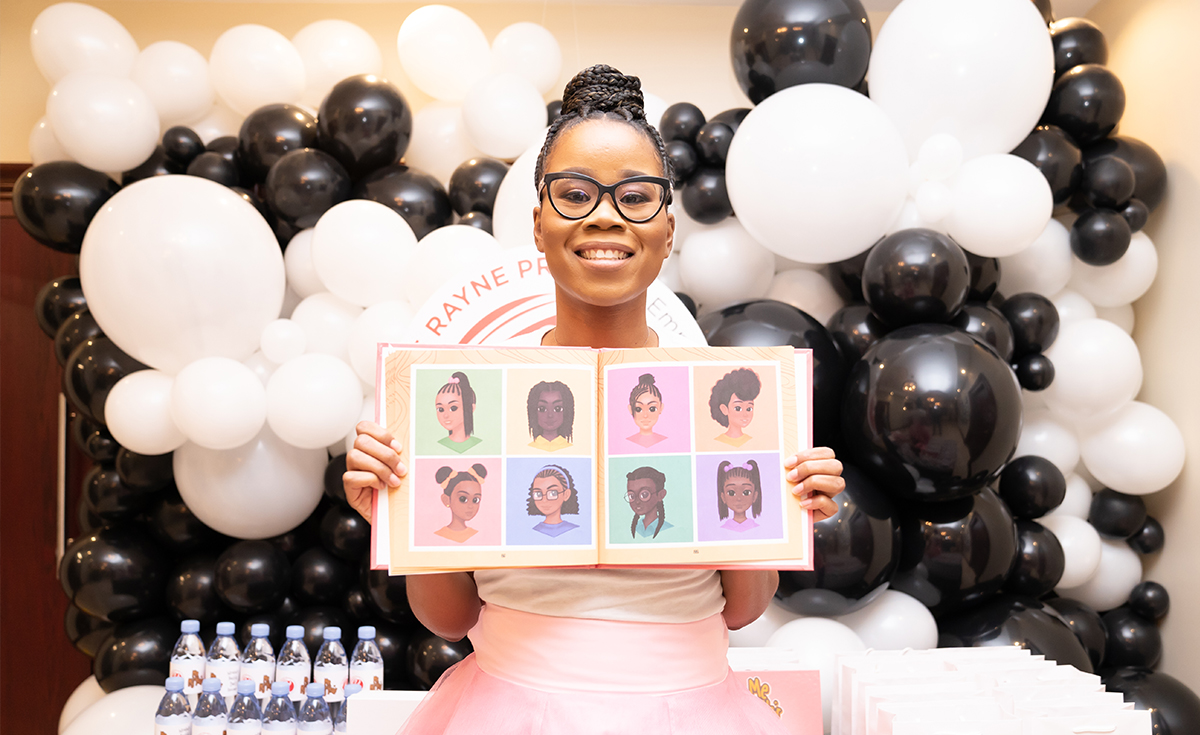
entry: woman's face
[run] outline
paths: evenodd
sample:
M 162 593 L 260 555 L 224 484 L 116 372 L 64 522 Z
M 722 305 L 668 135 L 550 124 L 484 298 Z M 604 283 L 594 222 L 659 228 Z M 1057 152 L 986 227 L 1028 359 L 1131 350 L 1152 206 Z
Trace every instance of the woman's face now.
M 657 276 L 672 247 L 675 217 L 665 207 L 650 221 L 638 224 L 628 222 L 619 215 L 610 196 L 604 196 L 591 214 L 581 220 L 567 220 L 556 213 L 543 194 L 538 207 L 534 207 L 534 237 L 538 250 L 543 253 L 560 294 L 590 306 L 611 306 L 624 303 L 643 294 Z M 577 124 L 560 134 L 544 164 L 544 172 L 575 171 L 608 185 L 638 175 L 662 176 L 664 172 L 653 143 L 630 124 L 610 120 L 590 120 Z
M 655 397 L 651 392 L 645 391 L 635 398 L 634 405 L 631 409 L 633 419 L 641 431 L 651 431 L 661 417 L 662 405 L 660 399 Z
M 538 399 L 537 408 L 537 421 L 539 429 L 544 433 L 557 433 L 563 423 L 563 414 L 564 408 L 563 397 L 560 391 L 554 390 L 543 390 Z
M 570 495 L 570 490 L 565 488 L 558 476 L 553 476 L 535 478 L 530 493 L 536 508 L 543 516 L 549 516 L 561 511 L 563 503 Z
M 752 507 L 758 496 L 758 492 L 749 478 L 743 477 L 728 477 L 722 488 L 722 500 L 733 512 L 743 514 Z
M 436 395 L 435 404 L 439 424 L 450 432 L 463 426 L 464 420 L 462 397 L 458 394 L 443 392 Z
M 443 503 L 449 507 L 453 516 L 465 522 L 469 521 L 477 515 L 481 498 L 481 487 L 476 481 L 459 481 L 449 495 L 443 494 Z
M 638 515 L 644 515 L 654 509 L 665 494 L 665 490 L 658 490 L 653 480 L 647 478 L 630 480 L 627 483 L 627 491 L 626 498 L 634 512 Z
M 730 427 L 736 426 L 744 429 L 750 424 L 753 418 L 754 400 L 742 400 L 735 393 L 730 399 L 729 403 L 721 406 L 721 410 L 728 418 Z

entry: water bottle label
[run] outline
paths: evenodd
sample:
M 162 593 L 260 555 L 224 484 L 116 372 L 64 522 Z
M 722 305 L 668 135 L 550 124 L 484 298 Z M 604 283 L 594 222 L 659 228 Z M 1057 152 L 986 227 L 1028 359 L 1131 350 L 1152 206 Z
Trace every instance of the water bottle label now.
M 253 681 L 256 685 L 256 695 L 260 700 L 269 697 L 272 679 L 275 672 L 275 665 L 268 661 L 255 661 L 253 662 L 243 662 L 240 667 L 240 679 Z
M 199 717 L 193 719 L 191 735 L 224 735 L 227 727 L 227 717 L 223 715 L 211 717 Z
M 331 735 L 333 731 L 332 723 L 329 721 L 323 721 L 321 722 L 300 722 L 298 725 L 298 731 L 304 733 L 316 733 L 320 735 Z
M 297 731 L 297 726 L 295 722 L 264 722 L 262 726 L 263 732 L 281 735 L 294 735 Z
M 202 683 L 205 676 L 205 661 L 203 657 L 188 657 L 172 658 L 169 667 L 169 676 L 181 676 L 184 680 L 184 692 L 190 695 L 199 693 L 202 688 Z
M 236 694 L 236 688 L 240 667 L 240 662 L 216 659 L 207 661 L 206 672 L 208 677 L 219 679 L 222 683 L 221 693 L 227 700 Z
M 381 663 L 355 663 L 350 666 L 349 683 L 355 683 L 360 685 L 363 691 L 374 690 L 383 690 L 384 668 Z
M 323 685 L 324 689 L 324 699 L 328 702 L 341 702 L 344 697 L 343 692 L 348 676 L 348 666 L 338 666 L 316 665 L 314 669 L 314 681 Z
M 155 721 L 155 730 L 158 735 L 191 735 L 192 729 L 192 716 L 188 713 L 165 716 L 156 716 Z
M 239 733 L 249 735 L 259 735 L 262 730 L 262 723 L 255 720 L 245 722 L 229 723 L 227 729 L 227 733 Z
M 275 680 L 289 683 L 289 698 L 294 702 L 302 701 L 304 697 L 304 691 L 310 680 L 311 668 L 304 664 L 277 664 L 275 676 Z

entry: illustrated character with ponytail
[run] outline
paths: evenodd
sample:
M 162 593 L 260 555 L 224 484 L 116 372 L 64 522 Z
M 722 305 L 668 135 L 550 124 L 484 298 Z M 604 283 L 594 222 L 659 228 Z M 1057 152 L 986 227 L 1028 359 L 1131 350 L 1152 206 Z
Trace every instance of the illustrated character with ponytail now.
M 465 525 L 477 515 L 482 498 L 482 486 L 487 475 L 487 469 L 481 464 L 476 463 L 466 470 L 457 472 L 447 466 L 440 467 L 435 474 L 435 479 L 442 488 L 441 502 L 451 511 L 451 519 L 448 525 L 436 531 L 435 535 L 461 544 L 476 534 L 478 530 Z
M 578 496 L 571 474 L 563 467 L 551 464 L 543 467 L 535 475 L 528 492 L 527 512 L 531 516 L 544 516 L 543 520 L 533 527 L 533 530 L 548 536 L 557 537 L 580 526 L 562 518 L 564 514 L 576 515 L 580 512 Z
M 635 540 L 639 538 L 656 538 L 660 531 L 672 528 L 672 524 L 665 521 L 665 512 L 663 500 L 666 494 L 665 484 L 666 476 L 660 471 L 651 467 L 640 467 L 627 474 L 627 490 L 625 497 L 634 513 L 631 529 L 632 536 Z
M 741 447 L 752 438 L 745 430 L 753 419 L 754 401 L 759 395 L 762 385 L 759 376 L 750 368 L 738 368 L 728 373 L 715 383 L 710 396 L 709 405 L 712 418 L 722 426 L 726 427 L 726 431 L 715 437 L 716 440 L 734 447 Z
M 741 532 L 759 527 L 755 519 L 762 513 L 762 491 L 760 474 L 758 464 L 751 459 L 742 464 L 735 465 L 728 461 L 722 461 L 717 469 L 717 502 L 719 515 L 722 520 L 721 529 L 737 532 Z
M 647 373 L 640 376 L 638 382 L 632 390 L 629 397 L 629 409 L 632 417 L 639 430 L 635 434 L 626 439 L 646 449 L 668 438 L 653 431 L 663 412 L 663 401 L 661 392 L 655 384 L 655 377 L 651 374 Z
M 436 395 L 435 404 L 439 424 L 448 431 L 448 436 L 438 440 L 439 444 L 460 454 L 479 444 L 483 440 L 473 435 L 473 415 L 476 404 L 476 397 L 466 374 L 462 372 L 454 372 L 446 384 L 441 387 Z

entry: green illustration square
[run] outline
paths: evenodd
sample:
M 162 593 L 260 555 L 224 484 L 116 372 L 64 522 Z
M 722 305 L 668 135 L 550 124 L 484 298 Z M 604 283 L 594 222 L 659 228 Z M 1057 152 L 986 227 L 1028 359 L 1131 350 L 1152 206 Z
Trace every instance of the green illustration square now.
M 606 536 L 610 545 L 626 545 L 677 543 L 689 543 L 694 541 L 693 518 L 693 483 L 691 455 L 617 456 L 608 460 L 607 491 L 609 529 Z M 652 473 L 639 470 L 647 467 L 660 472 L 665 478 L 665 495 L 661 498 L 664 524 L 659 529 L 656 521 L 646 528 L 644 517 L 638 516 L 634 527 L 635 511 L 633 505 L 625 498 L 629 488 L 628 474 L 650 475 L 647 479 L 658 489 Z M 648 487 L 644 482 L 639 487 Z
M 414 368 L 415 400 L 413 409 L 415 416 L 415 454 L 420 455 L 445 456 L 484 456 L 501 454 L 503 417 L 501 413 L 503 369 L 469 367 L 465 368 L 423 367 Z M 476 397 L 472 414 L 473 428 L 468 441 L 458 444 L 448 441 L 448 431 L 439 423 L 436 402 L 439 394 L 446 385 L 468 386 Z M 452 377 L 457 372 L 467 377 L 452 384 Z

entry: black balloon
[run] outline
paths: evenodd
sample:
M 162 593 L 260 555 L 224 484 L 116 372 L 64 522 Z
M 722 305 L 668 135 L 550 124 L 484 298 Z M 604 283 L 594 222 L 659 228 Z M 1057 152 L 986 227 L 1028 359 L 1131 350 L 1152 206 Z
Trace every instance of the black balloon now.
M 1044 22 L 1048 25 L 1054 21 L 1054 17 L 1050 0 L 1032 0 L 1033 3 L 1038 10 L 1042 17 Z
M 1035 521 L 1018 519 L 1016 523 L 1018 538 L 1018 549 L 1016 561 L 1004 587 L 1004 592 L 1038 598 L 1048 593 L 1060 582 L 1065 566 L 1064 551 L 1056 535 Z
M 963 250 L 970 268 L 970 288 L 967 296 L 968 300 L 986 302 L 994 295 L 997 289 L 1000 276 L 1000 266 L 998 258 L 986 257 L 979 256 Z
M 1057 611 L 1070 628 L 1086 651 L 1094 671 L 1099 670 L 1104 658 L 1105 649 L 1107 645 L 1107 630 L 1099 614 L 1092 608 L 1071 598 L 1054 598 L 1044 602 Z
M 1019 383 L 1024 390 L 1035 392 L 1046 389 L 1053 381 L 1055 374 L 1053 363 L 1045 355 L 1038 353 L 1023 355 L 1013 367 Z
M 864 80 L 870 59 L 872 37 L 867 14 L 860 0 L 745 0 L 732 25 L 730 52 L 735 75 L 741 88 L 756 105 L 779 90 L 801 84 L 819 82 L 854 88 Z
M 121 447 L 104 426 L 95 422 L 81 412 L 73 411 L 70 426 L 71 435 L 77 446 L 94 462 L 114 462 L 117 453 Z
M 273 165 L 267 175 L 262 191 L 263 199 L 278 219 L 297 228 L 313 227 L 321 216 L 329 209 L 350 197 L 350 179 L 344 168 L 330 155 L 320 150 L 304 148 L 286 153 Z
M 108 199 L 118 192 L 120 186 L 105 174 L 92 170 L 72 161 L 54 161 L 30 168 L 19 176 L 12 189 L 12 203 L 14 214 L 22 228 L 39 242 L 61 252 L 79 253 L 88 224 Z
M 85 613 L 114 622 L 121 622 L 142 618 L 161 610 L 169 569 L 168 556 L 139 529 L 116 526 L 104 526 L 74 541 L 66 550 L 59 568 L 60 580 L 69 600 Z
M 1131 547 L 1140 553 L 1145 554 L 1157 553 L 1162 550 L 1165 542 L 1165 533 L 1161 524 L 1154 517 L 1147 516 L 1145 523 L 1128 541 Z
M 830 335 L 840 349 L 844 364 L 848 370 L 883 336 L 890 330 L 872 314 L 869 306 L 862 304 L 849 304 L 833 314 L 826 325 Z
M 116 458 L 116 468 L 123 482 L 132 487 L 147 489 L 157 489 L 165 487 L 173 481 L 173 453 L 153 455 L 142 455 L 122 447 Z
M 346 634 L 349 629 L 348 619 L 340 608 L 331 606 L 318 606 L 303 609 L 290 616 L 287 620 L 286 625 L 299 625 L 305 628 L 303 639 L 311 657 L 315 658 L 317 652 L 323 641 L 323 632 L 325 627 L 333 626 L 341 628 L 343 632 L 343 646 L 346 641 Z
M 467 161 L 457 167 L 451 176 L 447 192 L 453 209 L 461 216 L 471 212 L 478 212 L 491 216 L 497 193 L 502 182 L 509 169 L 509 165 L 500 160 L 481 156 Z
M 413 118 L 409 105 L 398 89 L 386 79 L 371 74 L 364 74 L 343 79 L 332 88 L 321 104 L 318 116 L 319 146 L 339 161 L 353 179 L 357 180 L 374 170 L 399 162 L 408 146 L 412 133 Z
M 131 170 L 125 171 L 122 175 L 122 185 L 127 186 L 138 181 L 156 176 L 179 174 L 184 173 L 186 166 L 177 161 L 168 155 L 163 146 L 158 145 L 148 159 Z
M 1149 620 L 1157 620 L 1166 615 L 1169 610 L 1170 604 L 1169 595 L 1166 589 L 1159 583 L 1147 580 L 1140 583 L 1132 590 L 1129 596 L 1128 606 L 1135 613 Z
M 1042 173 L 1050 187 L 1055 205 L 1066 204 L 1078 188 L 1082 177 L 1082 154 L 1077 144 L 1059 127 L 1052 125 L 1042 125 L 1034 129 L 1024 141 L 1013 150 L 1012 154 L 1029 161 Z
M 1030 597 L 1011 595 L 1005 595 L 976 609 L 950 618 L 939 620 L 939 647 L 986 646 L 1013 645 L 1028 649 L 1034 655 L 1042 655 L 1060 665 L 1071 665 L 1090 674 L 1093 669 L 1087 653 L 1056 610 Z
M 411 622 L 414 618 L 407 596 L 406 579 L 403 575 L 389 575 L 387 570 L 371 570 L 369 555 L 363 559 L 361 566 L 361 584 L 367 595 L 369 603 L 379 616 L 392 622 L 401 623 Z
M 205 151 L 205 146 L 201 137 L 193 129 L 183 126 L 173 126 L 164 133 L 161 141 L 161 145 L 167 156 L 180 165 L 185 167 L 200 154 Z
M 250 614 L 270 611 L 278 607 L 288 592 L 290 584 L 290 567 L 284 554 L 269 542 L 257 541 L 239 541 L 227 548 L 217 560 L 216 573 L 216 589 L 218 597 L 233 610 Z
M 1051 23 L 1049 29 L 1055 57 L 1055 75 L 1059 76 L 1076 66 L 1084 64 L 1106 65 L 1108 58 L 1107 43 L 1103 33 L 1097 25 L 1087 19 L 1079 17 L 1070 17 Z
M 319 532 L 322 545 L 332 554 L 347 561 L 358 561 L 369 548 L 371 533 L 370 524 L 356 511 L 341 503 L 335 503 L 327 510 L 322 518 Z
M 696 151 L 690 142 L 679 140 L 673 140 L 665 143 L 665 154 L 671 162 L 673 182 L 674 186 L 679 187 L 684 186 L 695 171 L 700 161 Z
M 347 469 L 346 462 L 346 454 L 342 453 L 331 458 L 324 472 L 324 490 L 326 495 L 332 499 L 343 503 L 347 502 L 342 478 Z
M 104 404 L 111 389 L 120 379 L 133 372 L 146 369 L 146 366 L 123 352 L 108 337 L 98 337 L 84 342 L 69 356 L 63 372 L 64 393 L 75 407 L 99 423 L 104 424 Z
M 1012 359 L 1014 349 L 1014 339 L 1012 329 L 1004 315 L 996 308 L 985 303 L 967 302 L 954 318 L 950 322 L 950 324 L 970 334 L 991 347 L 1006 362 Z
M 474 649 L 467 638 L 454 642 L 449 642 L 428 631 L 413 635 L 410 640 L 406 656 L 407 671 L 412 682 L 421 689 L 428 690 L 447 669 L 465 659 Z
M 920 323 L 949 321 L 965 303 L 971 281 L 970 265 L 961 247 L 946 235 L 929 229 L 918 228 L 899 231 L 886 237 L 872 247 L 864 264 L 862 285 L 866 300 L 876 317 L 890 328 Z
M 359 180 L 353 188 L 353 198 L 370 200 L 386 205 L 401 215 L 413 230 L 418 240 L 435 229 L 450 224 L 453 212 L 448 194 L 436 178 L 419 170 L 400 164 L 396 164 L 379 169 Z
M 1054 83 L 1043 117 L 1042 123 L 1059 126 L 1083 147 L 1105 138 L 1115 129 L 1123 114 L 1126 100 L 1124 89 L 1119 79 L 1106 67 L 1096 64 L 1084 64 L 1072 68 L 1064 73 Z
M 698 313 L 698 308 L 694 299 L 686 293 L 680 292 L 676 292 L 675 294 L 691 315 L 694 320 Z
M 1139 531 L 1146 521 L 1147 515 L 1145 502 L 1141 496 L 1124 494 L 1107 488 L 1093 494 L 1088 520 L 1100 534 L 1116 538 L 1127 539 Z
M 1121 211 L 1121 215 L 1129 225 L 1131 232 L 1138 232 L 1144 227 L 1148 220 L 1149 210 L 1145 204 L 1136 198 L 1131 198 Z
M 688 180 L 681 193 L 682 203 L 689 217 L 702 224 L 716 224 L 733 214 L 732 205 L 729 200 L 724 168 L 699 166 Z
M 194 515 L 180 496 L 177 490 L 172 487 L 158 494 L 152 502 L 147 513 L 148 528 L 153 537 L 164 547 L 177 554 L 185 554 L 204 549 L 212 549 L 215 553 L 223 549 L 224 537 L 202 522 Z
M 270 104 L 254 110 L 243 120 L 238 136 L 238 161 L 242 169 L 252 182 L 263 182 L 271 167 L 289 152 L 318 146 L 318 124 L 311 114 L 296 106 L 288 104 Z
M 411 636 L 407 628 L 383 621 L 377 621 L 372 623 L 376 628 L 376 643 L 380 649 L 384 664 L 384 675 L 385 689 L 392 690 L 410 688 L 406 663 L 407 650 Z
M 1167 174 L 1165 164 L 1160 156 L 1148 145 L 1137 139 L 1125 136 L 1114 136 L 1098 142 L 1084 150 L 1083 157 L 1085 161 L 1093 161 L 1103 157 L 1116 157 L 1128 164 L 1134 171 L 1136 183 L 1133 196 L 1144 203 L 1150 212 L 1154 211 L 1161 202 L 1167 185 Z
M 1128 607 L 1122 606 L 1103 614 L 1102 619 L 1107 631 L 1107 645 L 1105 653 L 1105 662 L 1108 667 L 1138 667 L 1155 668 L 1161 659 L 1163 648 L 1161 634 L 1153 621 L 1135 613 Z
M 1086 201 L 1093 207 L 1122 210 L 1131 198 L 1135 187 L 1135 179 L 1132 167 L 1117 157 L 1101 157 L 1086 162 L 1083 168 L 1083 176 L 1081 184 L 1081 191 Z
M 92 672 L 100 686 L 107 694 L 129 686 L 142 685 L 163 686 L 169 671 L 170 654 L 179 635 L 178 622 L 165 618 L 152 618 L 117 625 L 97 651 L 93 661 Z
M 493 221 L 491 217 L 480 212 L 469 212 L 460 218 L 458 224 L 471 226 L 481 230 L 489 234 L 493 234 Z
M 886 589 L 900 560 L 901 536 L 897 511 L 889 498 L 867 475 L 851 465 L 844 463 L 842 476 L 847 484 L 837 498 L 838 510 L 834 516 L 813 524 L 813 571 L 780 571 L 776 599 L 781 605 L 800 615 L 834 616 L 851 612 L 867 605 Z
M 1014 343 L 1013 355 L 1018 358 L 1031 353 L 1043 353 L 1052 345 L 1058 334 L 1059 320 L 1057 309 L 1049 299 L 1037 293 L 1022 293 L 1011 296 L 1002 303 L 1000 310 L 1008 321 L 1013 333 Z
M 680 102 L 669 106 L 665 111 L 659 122 L 658 129 L 664 142 L 679 140 L 690 144 L 694 142 L 696 135 L 706 122 L 704 115 L 696 105 L 685 102 Z
M 217 597 L 215 585 L 216 554 L 209 553 L 186 558 L 180 561 L 173 569 L 167 585 L 166 598 L 168 609 L 178 619 L 195 619 L 206 625 L 227 619 L 231 612 Z
M 832 263 L 827 267 L 832 285 L 837 293 L 847 302 L 864 302 L 865 298 L 862 286 L 863 271 L 866 260 L 870 253 L 869 249 L 847 260 Z
M 59 326 L 72 314 L 86 307 L 86 300 L 82 291 L 80 280 L 77 276 L 64 276 L 53 279 L 43 286 L 35 297 L 34 310 L 39 326 L 48 337 L 55 338 Z
M 730 145 L 733 139 L 734 133 L 731 127 L 721 122 L 709 121 L 698 132 L 695 139 L 695 149 L 704 163 L 713 166 L 724 166 Z
M 1106 691 L 1122 692 L 1125 702 L 1134 702 L 1135 709 L 1150 710 L 1153 735 L 1193 735 L 1200 720 L 1200 697 L 1180 681 L 1167 674 L 1140 668 L 1122 668 L 1106 674 L 1102 680 Z
M 130 518 L 149 506 L 156 496 L 158 488 L 143 488 L 130 486 L 123 481 L 115 468 L 97 463 L 85 476 L 83 482 L 83 496 L 90 510 L 105 521 L 115 521 Z
M 562 99 L 556 99 L 546 104 L 547 116 L 547 125 L 553 124 L 556 119 L 561 116 L 562 110 Z
M 1061 471 L 1051 461 L 1038 456 L 1026 455 L 1014 459 L 1006 465 L 1000 475 L 998 487 L 999 494 L 1016 518 L 1029 519 L 1041 517 L 1060 505 L 1065 497 L 1066 481 Z
M 239 176 L 245 178 L 239 150 L 240 145 L 238 137 L 234 136 L 224 136 L 212 140 L 205 146 L 205 151 L 218 153 L 236 167 L 239 172 Z
M 205 151 L 193 159 L 187 166 L 186 173 L 189 175 L 207 179 L 228 187 L 235 187 L 240 183 L 241 175 L 236 164 L 230 156 L 214 151 Z
M 750 108 L 732 108 L 719 113 L 712 117 L 708 122 L 720 122 L 726 124 L 736 134 L 741 123 L 750 112 Z
M 376 614 L 368 601 L 367 593 L 359 585 L 355 584 L 347 589 L 342 599 L 341 607 L 352 624 L 365 624 Z
M 90 657 L 94 657 L 99 647 L 103 642 L 113 631 L 115 624 L 85 613 L 73 605 L 68 605 L 64 619 L 64 628 L 68 638 L 79 651 Z
M 61 367 L 65 365 L 70 355 L 78 346 L 91 339 L 103 336 L 103 332 L 88 308 L 82 308 L 69 316 L 61 323 L 57 332 L 54 336 L 54 350 L 55 356 Z
M 254 614 L 247 617 L 238 624 L 235 635 L 240 647 L 244 648 L 252 638 L 252 627 L 256 624 L 265 624 L 269 626 L 269 631 L 267 638 L 277 653 L 286 641 L 286 626 L 277 612 Z
M 291 576 L 291 595 L 300 606 L 317 605 L 333 605 L 338 604 L 352 580 L 349 567 L 324 548 L 314 547 L 301 554 L 292 565 Z
M 79 524 L 79 531 L 80 535 L 87 535 L 105 525 L 105 521 L 92 512 L 85 498 L 81 497 L 77 505 L 76 514 Z M 70 542 L 74 539 L 68 539 Z

